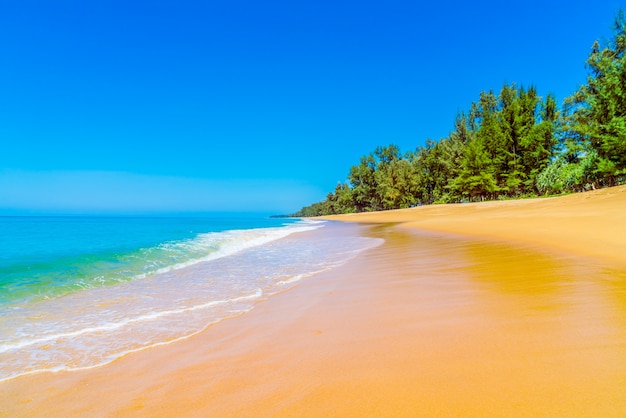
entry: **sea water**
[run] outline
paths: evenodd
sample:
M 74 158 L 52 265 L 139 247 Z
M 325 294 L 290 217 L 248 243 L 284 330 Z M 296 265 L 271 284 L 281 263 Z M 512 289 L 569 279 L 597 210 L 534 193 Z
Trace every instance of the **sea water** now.
M 125 354 L 187 338 L 224 319 L 240 315 L 252 309 L 255 303 L 292 286 L 302 279 L 341 265 L 362 251 L 380 244 L 381 240 L 360 236 L 354 226 L 307 220 L 228 216 L 195 218 L 51 217 L 0 217 L 0 381 L 31 373 L 89 368 L 108 363 Z

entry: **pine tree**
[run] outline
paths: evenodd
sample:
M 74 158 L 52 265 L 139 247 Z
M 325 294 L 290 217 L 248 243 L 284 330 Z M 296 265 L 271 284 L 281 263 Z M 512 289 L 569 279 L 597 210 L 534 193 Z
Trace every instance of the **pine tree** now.
M 494 167 L 491 163 L 491 158 L 488 152 L 487 153 L 480 141 L 471 141 L 465 148 L 465 152 L 459 175 L 452 182 L 450 186 L 456 194 L 464 196 L 470 200 L 483 200 L 493 198 L 495 194 L 499 189 L 494 174 Z
M 615 17 L 613 38 L 604 45 L 596 41 L 586 62 L 589 73 L 587 83 L 566 101 L 566 119 L 568 131 L 566 137 L 566 146 L 578 152 L 577 158 L 585 155 L 584 146 L 587 145 L 597 153 L 597 166 L 595 170 L 608 186 L 623 181 L 626 174 L 626 20 L 621 9 Z

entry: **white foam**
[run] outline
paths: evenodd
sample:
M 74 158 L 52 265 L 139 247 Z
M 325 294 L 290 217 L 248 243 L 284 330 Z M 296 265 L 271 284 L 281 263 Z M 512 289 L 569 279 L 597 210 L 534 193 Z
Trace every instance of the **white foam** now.
M 378 245 L 383 241 L 345 233 L 326 236 L 323 229 L 311 239 L 311 235 L 294 236 L 295 232 L 305 232 L 325 226 L 325 222 L 308 221 L 279 228 L 230 231 L 204 234 L 184 243 L 165 244 L 174 254 L 193 255 L 189 261 L 173 264 L 139 280 L 126 281 L 113 286 L 92 288 L 60 298 L 42 301 L 19 307 L 0 307 L 0 381 L 22 375 L 44 371 L 75 370 L 100 366 L 126 354 L 188 338 L 222 319 L 242 314 L 253 308 L 255 302 L 292 286 L 297 282 L 341 265 L 363 250 Z
M 161 274 L 189 267 L 199 263 L 206 262 L 233 255 L 245 250 L 272 242 L 296 233 L 314 230 L 321 227 L 324 223 L 323 221 L 304 221 L 278 228 L 264 228 L 241 230 L 233 230 L 221 232 L 213 232 L 200 234 L 194 239 L 180 243 L 164 244 L 160 247 L 165 250 L 178 251 L 183 250 L 189 252 L 204 252 L 211 251 L 208 255 L 192 258 L 186 261 L 173 264 L 150 272 L 137 275 L 133 279 L 141 279 L 153 274 Z
M 102 325 L 84 328 L 71 332 L 50 334 L 36 339 L 24 340 L 11 344 L 4 344 L 0 345 L 0 353 L 24 348 L 28 346 L 45 343 L 65 338 L 77 337 L 86 334 L 118 330 L 131 324 L 155 320 L 166 316 L 206 309 L 221 304 L 258 299 L 262 296 L 263 292 L 260 288 L 255 293 L 250 295 L 242 296 L 230 299 L 213 301 L 185 308 L 174 309 L 157 312 L 139 316 L 112 323 L 106 323 Z

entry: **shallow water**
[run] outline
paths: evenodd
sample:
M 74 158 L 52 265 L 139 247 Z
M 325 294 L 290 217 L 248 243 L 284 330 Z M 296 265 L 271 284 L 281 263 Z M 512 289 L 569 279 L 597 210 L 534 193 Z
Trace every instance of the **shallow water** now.
M 71 276 L 77 270 L 48 255 L 58 270 L 45 273 L 56 278 L 64 293 L 54 289 L 54 283 L 38 283 L 30 288 L 44 289 L 45 297 L 18 299 L 14 296 L 0 306 L 0 381 L 26 374 L 43 371 L 73 370 L 98 366 L 112 361 L 127 353 L 179 340 L 196 334 L 223 319 L 243 314 L 253 308 L 256 302 L 292 286 L 299 280 L 342 264 L 363 250 L 379 244 L 380 240 L 357 236 L 355 226 L 343 226 L 345 233 L 339 236 L 324 234 L 325 222 L 289 222 L 284 226 L 219 231 L 197 234 L 188 239 L 159 243 L 151 247 L 129 250 L 134 260 L 130 267 L 124 259 L 129 254 L 109 260 L 97 249 L 92 249 L 97 256 L 83 255 L 78 269 L 86 276 L 79 279 Z M 114 269 L 99 268 L 104 262 L 115 265 Z M 98 283 L 92 278 L 107 275 L 108 279 Z M 90 282 L 82 288 L 76 283 Z M 316 230 L 316 234 L 305 234 Z
M 191 340 L 125 358 L 106 367 L 81 373 L 44 374 L 3 382 L 0 403 L 12 416 L 114 414 L 137 413 L 153 416 L 191 415 L 216 416 L 502 416 L 595 416 L 622 417 L 626 408 L 626 290 L 624 270 L 598 261 L 526 246 L 431 233 L 402 227 L 329 224 L 323 228 L 291 236 L 313 247 L 318 239 L 334 241 L 350 237 L 374 238 L 373 245 L 384 243 L 331 270 L 311 278 L 289 292 L 282 293 L 237 319 L 226 321 Z

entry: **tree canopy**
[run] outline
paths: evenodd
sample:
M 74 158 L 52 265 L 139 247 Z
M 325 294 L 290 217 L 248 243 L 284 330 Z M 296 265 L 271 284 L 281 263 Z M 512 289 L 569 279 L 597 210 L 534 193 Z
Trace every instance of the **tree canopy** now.
M 426 204 L 490 200 L 570 192 L 620 184 L 626 181 L 626 19 L 621 9 L 615 16 L 613 37 L 605 43 L 595 42 L 586 63 L 588 74 L 586 82 L 559 107 L 554 95 L 540 96 L 535 86 L 503 85 L 499 92 L 483 91 L 466 112 L 461 112 L 456 116 L 453 132 L 438 141 L 427 139 L 424 145 L 403 154 L 397 145 L 379 146 L 350 169 L 346 182 L 337 185 L 324 201 L 305 207 L 293 216 L 308 216 L 405 208 Z

